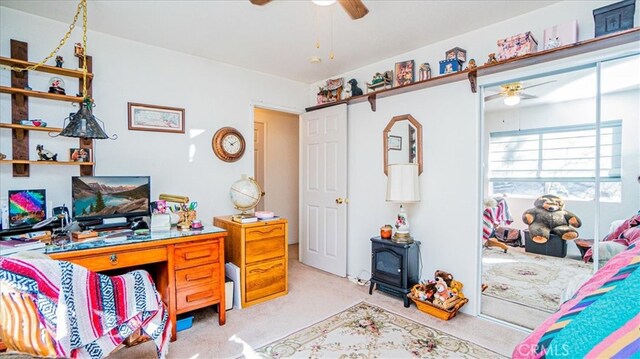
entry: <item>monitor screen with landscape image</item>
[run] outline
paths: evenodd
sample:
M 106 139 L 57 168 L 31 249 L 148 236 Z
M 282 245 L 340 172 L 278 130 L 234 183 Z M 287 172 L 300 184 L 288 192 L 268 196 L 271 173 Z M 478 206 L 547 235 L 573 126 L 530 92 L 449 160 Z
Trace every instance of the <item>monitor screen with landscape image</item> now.
M 73 176 L 72 181 L 72 208 L 74 220 L 82 221 L 115 217 L 135 217 L 149 215 L 150 189 L 150 176 Z
M 46 194 L 44 189 L 39 189 L 35 190 L 8 190 L 9 204 L 9 228 L 14 228 L 29 227 L 46 219 Z

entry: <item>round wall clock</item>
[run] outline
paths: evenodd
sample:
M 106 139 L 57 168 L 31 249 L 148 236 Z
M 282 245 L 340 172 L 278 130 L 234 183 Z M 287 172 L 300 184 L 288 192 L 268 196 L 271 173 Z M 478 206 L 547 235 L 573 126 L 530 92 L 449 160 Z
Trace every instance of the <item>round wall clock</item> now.
M 214 135 L 212 139 L 212 148 L 217 157 L 226 162 L 234 162 L 238 160 L 243 156 L 245 149 L 245 142 L 244 138 L 240 132 L 234 128 L 230 127 L 222 127 Z

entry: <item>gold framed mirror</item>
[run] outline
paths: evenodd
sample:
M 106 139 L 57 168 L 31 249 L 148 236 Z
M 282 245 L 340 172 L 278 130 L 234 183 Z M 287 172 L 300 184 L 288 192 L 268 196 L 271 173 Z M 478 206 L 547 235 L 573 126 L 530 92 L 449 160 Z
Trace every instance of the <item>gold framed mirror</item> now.
M 384 165 L 384 172 L 387 176 L 387 168 L 389 164 L 410 163 L 418 164 L 419 174 L 423 172 L 422 145 L 422 126 L 414 117 L 408 114 L 393 117 L 383 131 Z

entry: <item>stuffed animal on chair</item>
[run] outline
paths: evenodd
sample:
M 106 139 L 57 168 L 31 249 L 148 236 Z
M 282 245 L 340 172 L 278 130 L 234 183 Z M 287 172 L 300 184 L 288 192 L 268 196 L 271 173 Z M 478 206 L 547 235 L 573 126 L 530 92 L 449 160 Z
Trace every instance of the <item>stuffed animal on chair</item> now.
M 562 199 L 554 195 L 543 195 L 534 202 L 534 208 L 529 209 L 523 213 L 522 218 L 523 222 L 528 225 L 531 238 L 534 242 L 542 244 L 547 242 L 551 233 L 559 236 L 564 240 L 572 240 L 578 237 L 578 233 L 576 229 L 581 226 L 581 220 L 573 213 L 564 209 L 564 203 Z

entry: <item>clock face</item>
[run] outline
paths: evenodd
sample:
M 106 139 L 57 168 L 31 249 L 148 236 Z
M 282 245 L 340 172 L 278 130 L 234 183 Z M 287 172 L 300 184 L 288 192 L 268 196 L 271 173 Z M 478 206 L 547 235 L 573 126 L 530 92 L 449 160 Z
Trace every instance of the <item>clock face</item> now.
M 241 133 L 237 130 L 231 127 L 223 127 L 214 134 L 212 141 L 212 148 L 217 157 L 226 162 L 233 162 L 238 160 L 243 156 L 245 149 L 245 140 Z

